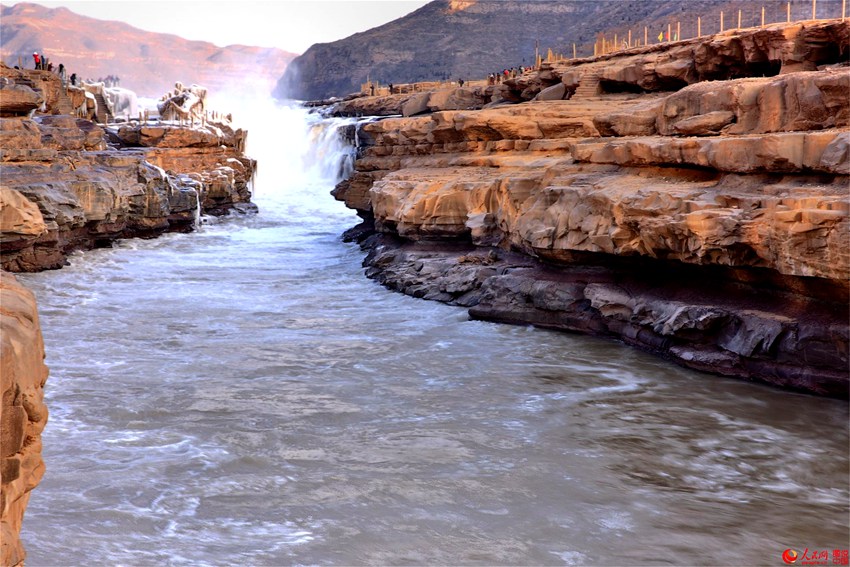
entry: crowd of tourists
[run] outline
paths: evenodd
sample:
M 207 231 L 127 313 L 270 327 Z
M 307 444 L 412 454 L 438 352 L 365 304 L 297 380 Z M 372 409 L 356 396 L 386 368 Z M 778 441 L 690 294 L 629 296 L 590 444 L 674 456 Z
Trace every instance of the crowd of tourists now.
M 69 83 L 73 86 L 77 86 L 78 80 L 76 73 L 72 73 L 68 78 L 64 64 L 60 63 L 56 68 L 53 64 L 43 53 L 33 52 L 34 69 L 39 70 L 43 70 L 51 72 L 56 72 L 64 83 Z M 112 75 L 105 77 L 98 78 L 96 82 L 105 84 L 103 85 L 110 88 L 120 86 L 120 77 Z M 87 79 L 86 82 L 91 83 L 95 82 L 93 79 Z
M 522 75 L 527 69 L 521 66 L 503 69 L 501 72 L 490 73 L 488 76 L 488 84 L 490 85 L 499 84 L 506 80 Z

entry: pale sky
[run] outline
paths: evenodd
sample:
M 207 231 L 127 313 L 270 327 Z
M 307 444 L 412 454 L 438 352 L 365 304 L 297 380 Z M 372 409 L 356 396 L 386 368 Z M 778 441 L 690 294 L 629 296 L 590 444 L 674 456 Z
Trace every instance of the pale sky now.
M 236 44 L 266 47 L 277 47 L 291 52 L 302 53 L 312 44 L 331 42 L 383 24 L 403 16 L 427 4 L 429 0 L 145 0 L 88 0 L 36 1 L 32 2 L 50 8 L 63 6 L 76 13 L 98 19 L 123 21 L 135 27 L 150 31 L 174 34 L 187 39 L 206 41 L 221 46 Z M 19 2 L 3 0 L 4 6 Z

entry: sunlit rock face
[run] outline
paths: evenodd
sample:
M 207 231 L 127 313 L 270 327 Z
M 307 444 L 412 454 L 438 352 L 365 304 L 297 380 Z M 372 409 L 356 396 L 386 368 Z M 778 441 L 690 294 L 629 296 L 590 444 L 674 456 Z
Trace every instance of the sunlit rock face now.
M 236 208 L 248 211 L 256 162 L 243 154 L 248 132 L 232 127 L 226 120 L 189 125 L 133 123 L 104 127 L 85 119 L 55 113 L 54 101 L 42 107 L 46 113 L 17 115 L 18 99 L 0 99 L 0 110 L 7 118 L 0 118 L 0 163 L 2 167 L 0 245 L 2 269 L 13 271 L 36 271 L 64 266 L 69 251 L 108 245 L 114 239 L 134 236 L 149 237 L 167 231 L 191 231 L 200 213 L 221 214 Z M 38 90 L 29 89 L 42 101 L 59 100 L 50 94 L 54 80 L 41 81 L 43 71 L 16 71 L 3 66 L 0 70 L 12 84 L 30 84 Z
M 44 363 L 44 348 L 34 295 L 20 285 L 10 273 L 0 272 L 0 426 L 0 522 L 0 564 L 13 566 L 22 565 L 25 557 L 25 551 L 19 539 L 20 530 L 30 491 L 39 484 L 45 469 L 41 454 L 41 433 L 47 421 L 47 409 L 43 403 L 44 387 L 49 372 Z
M 831 395 L 847 395 L 850 210 L 850 69 L 839 64 L 806 71 L 810 39 L 827 33 L 846 51 L 848 23 L 828 22 L 813 30 L 799 25 L 763 32 L 788 73 L 700 83 L 700 71 L 677 92 L 607 93 L 492 107 L 478 110 L 442 110 L 405 118 L 389 118 L 362 126 L 360 138 L 365 144 L 352 177 L 335 188 L 334 195 L 375 225 L 369 273 L 388 285 L 414 295 L 467 305 L 475 317 L 536 324 L 615 337 L 691 367 Z M 754 40 L 750 37 L 708 38 L 701 44 L 593 61 L 557 72 L 549 67 L 507 85 L 516 91 L 567 77 L 568 91 L 579 92 L 584 76 L 598 79 L 652 58 L 674 68 L 678 57 L 713 49 Z M 435 252 L 436 243 L 462 243 L 465 248 L 455 254 Z

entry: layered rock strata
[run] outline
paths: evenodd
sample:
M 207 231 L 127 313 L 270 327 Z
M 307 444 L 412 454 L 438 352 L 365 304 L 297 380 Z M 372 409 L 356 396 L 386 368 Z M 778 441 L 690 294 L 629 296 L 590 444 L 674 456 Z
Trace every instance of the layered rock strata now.
M 473 111 L 442 111 L 406 118 L 390 118 L 362 126 L 359 138 L 364 145 L 353 176 L 335 189 L 335 196 L 360 212 L 381 236 L 367 239 L 369 275 L 410 294 L 469 306 L 474 317 L 538 325 L 617 338 L 690 367 L 831 396 L 848 396 L 850 241 L 850 68 L 830 65 L 818 71 L 798 71 L 789 62 L 781 75 L 695 83 L 673 92 L 598 94 L 562 100 L 540 100 Z M 608 58 L 573 67 L 576 74 L 596 80 L 607 68 L 633 65 L 634 54 L 624 54 L 622 60 Z M 829 32 L 837 51 L 846 50 L 848 23 L 828 22 L 812 26 Z M 797 24 L 774 34 L 784 46 L 818 34 Z M 668 51 L 652 50 L 657 66 L 675 66 L 678 46 Z M 735 43 L 726 37 L 689 45 L 689 53 L 701 53 L 719 41 Z M 778 51 L 781 62 L 807 58 L 800 49 Z M 554 75 L 547 68 L 523 81 L 542 84 Z
M 45 108 L 48 114 L 24 114 L 0 119 L 0 166 L 3 172 L 0 187 L 0 267 L 10 271 L 32 271 L 62 267 L 69 251 L 105 246 L 115 239 L 135 236 L 148 237 L 167 231 L 190 231 L 201 214 L 222 214 L 234 208 L 250 210 L 251 183 L 257 163 L 243 154 L 247 133 L 224 122 L 194 127 L 133 122 L 104 128 L 84 119 L 52 114 L 49 103 Z M 52 87 L 33 93 L 43 101 Z M 60 82 L 54 74 L 43 82 Z M 42 72 L 32 71 L 42 80 Z M 5 109 L 5 93 L 0 108 Z M 20 90 L 28 87 L 15 83 Z
M 21 71 L 0 67 L 0 266 L 8 271 L 36 271 L 64 266 L 69 251 L 110 245 L 115 239 L 134 236 L 151 237 L 166 231 L 188 231 L 195 226 L 201 213 L 221 214 L 233 209 L 251 211 L 251 183 L 257 163 L 243 154 L 247 133 L 224 122 L 191 127 L 162 124 L 127 123 L 106 128 L 60 112 L 69 95 L 55 74 L 41 71 Z M 0 529 L 0 564 L 21 565 L 26 555 L 18 537 L 29 493 L 38 483 L 44 471 L 39 437 L 48 416 L 42 400 L 47 371 L 34 297 L 7 272 L 0 272 L 0 337 L 3 346 L 0 361 Z
M 41 454 L 41 433 L 47 421 L 47 410 L 43 402 L 43 390 L 48 374 L 44 361 L 44 349 L 34 295 L 20 285 L 11 274 L 0 272 L 0 564 L 7 566 L 23 565 L 25 552 L 19 538 L 22 521 L 31 490 L 39 483 L 45 469 Z

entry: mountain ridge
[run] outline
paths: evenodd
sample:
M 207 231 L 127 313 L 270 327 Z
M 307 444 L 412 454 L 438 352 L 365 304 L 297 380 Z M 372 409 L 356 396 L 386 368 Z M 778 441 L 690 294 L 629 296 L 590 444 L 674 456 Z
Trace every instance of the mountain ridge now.
M 661 0 L 650 2 L 631 0 L 597 0 L 593 2 L 573 0 L 435 0 L 402 18 L 334 42 L 314 45 L 292 61 L 281 76 L 274 91 L 275 97 L 309 100 L 340 96 L 359 91 L 361 84 L 371 80 L 385 84 L 440 80 L 481 79 L 504 68 L 533 65 L 536 47 L 544 57 L 549 48 L 569 55 L 575 42 L 579 56 L 591 56 L 598 33 L 605 32 L 610 40 L 616 32 L 622 40 L 633 29 L 642 41 L 644 26 L 649 26 L 649 42 L 656 43 L 655 36 L 681 21 L 682 38 L 695 36 L 697 17 L 702 16 L 702 35 L 717 32 L 720 11 L 726 11 L 726 30 L 736 26 L 738 9 L 742 11 L 742 28 L 759 24 L 763 0 Z M 793 19 L 806 19 L 811 12 L 811 0 L 792 0 Z M 840 0 L 820 0 L 817 13 L 821 17 L 833 17 Z M 767 16 L 769 22 L 786 21 L 785 3 L 770 5 Z
M 33 68 L 33 51 L 45 54 L 56 67 L 62 62 L 70 74 L 75 73 L 82 79 L 96 79 L 112 75 L 120 78 L 120 86 L 136 91 L 141 96 L 158 97 L 172 88 L 176 81 L 203 84 L 212 92 L 233 91 L 257 91 L 265 95 L 271 92 L 281 72 L 296 55 L 277 48 L 251 46 L 239 44 L 220 46 L 210 42 L 185 39 L 177 35 L 143 30 L 121 21 L 98 19 L 80 15 L 67 8 L 48 8 L 32 3 L 20 3 L 9 6 L 0 4 L 0 55 L 7 64 Z

